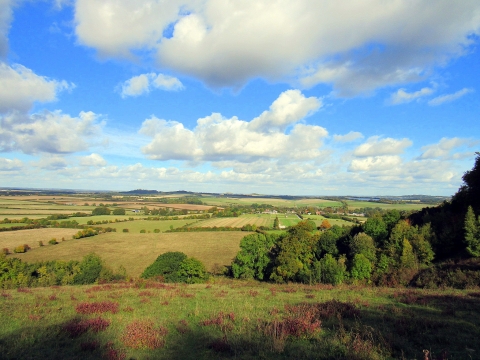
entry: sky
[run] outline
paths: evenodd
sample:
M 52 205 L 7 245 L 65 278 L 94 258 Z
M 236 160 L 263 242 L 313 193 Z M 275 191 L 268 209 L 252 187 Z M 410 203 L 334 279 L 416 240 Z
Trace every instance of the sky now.
M 201 192 L 284 195 L 345 195 L 368 196 L 422 194 L 448 196 L 454 194 L 462 183 L 462 174 L 472 168 L 480 143 L 480 2 L 476 0 L 361 0 L 100 0 L 0 0 L 0 187 L 49 188 L 92 190 L 120 190 L 145 189 L 163 191 L 185 190 Z

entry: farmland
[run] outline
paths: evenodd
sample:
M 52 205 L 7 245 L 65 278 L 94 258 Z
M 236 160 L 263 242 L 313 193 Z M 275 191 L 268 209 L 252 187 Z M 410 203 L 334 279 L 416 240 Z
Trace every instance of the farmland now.
M 0 234 L 0 247 L 7 243 L 16 246 L 26 243 L 36 245 L 34 249 L 26 253 L 11 255 L 28 262 L 51 260 L 79 260 L 84 256 L 93 252 L 101 256 L 108 266 L 115 270 L 120 266 L 124 266 L 129 276 L 138 277 L 148 265 L 154 261 L 159 254 L 171 251 L 181 251 L 189 256 L 197 258 L 203 262 L 208 270 L 212 270 L 215 264 L 224 265 L 229 265 L 238 251 L 241 238 L 249 233 L 243 232 L 231 232 L 165 233 L 156 234 L 152 233 L 107 233 L 77 240 L 69 239 L 58 244 L 38 247 L 36 239 L 43 239 L 34 232 L 17 241 L 13 236 L 7 240 L 3 238 L 6 233 Z M 54 230 L 52 229 L 40 229 L 34 231 L 45 230 Z M 63 229 L 74 232 L 72 229 Z M 24 230 L 19 232 L 34 230 Z

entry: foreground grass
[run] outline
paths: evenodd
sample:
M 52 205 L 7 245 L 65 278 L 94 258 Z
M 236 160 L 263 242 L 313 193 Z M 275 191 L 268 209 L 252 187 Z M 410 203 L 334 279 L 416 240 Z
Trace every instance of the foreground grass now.
M 475 359 L 480 352 L 480 344 L 477 340 L 480 333 L 480 291 L 430 291 L 398 289 L 264 284 L 216 278 L 210 284 L 194 285 L 179 285 L 138 282 L 76 287 L 61 287 L 0 291 L 0 353 L 4 359 L 148 359 L 219 359 L 228 358 L 251 359 L 424 359 L 424 349 L 441 359 Z M 321 309 L 313 319 L 310 315 L 312 309 Z
M 34 248 L 26 253 L 13 255 L 27 262 L 51 260 L 80 260 L 86 255 L 93 252 L 99 255 L 112 269 L 117 270 L 120 265 L 124 266 L 129 276 L 139 277 L 146 267 L 152 263 L 160 254 L 171 251 L 180 251 L 203 262 L 208 270 L 213 270 L 215 264 L 222 265 L 229 265 L 239 250 L 240 240 L 249 232 L 206 232 L 184 233 L 147 233 L 143 234 L 137 233 L 107 233 L 83 239 L 62 241 L 58 244 Z M 23 229 L 19 234 L 28 231 Z M 43 231 L 52 229 L 39 229 Z M 17 246 L 24 243 L 20 242 Z

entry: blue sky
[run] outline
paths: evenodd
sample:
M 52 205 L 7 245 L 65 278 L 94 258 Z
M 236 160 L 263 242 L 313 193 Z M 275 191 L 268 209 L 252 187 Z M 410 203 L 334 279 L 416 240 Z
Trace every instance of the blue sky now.
M 120 190 L 143 189 L 302 195 L 453 195 L 461 184 L 461 175 L 472 167 L 476 151 L 480 150 L 480 2 L 376 0 L 359 1 L 307 0 L 191 0 L 75 0 L 0 0 L 0 186 L 97 190 Z

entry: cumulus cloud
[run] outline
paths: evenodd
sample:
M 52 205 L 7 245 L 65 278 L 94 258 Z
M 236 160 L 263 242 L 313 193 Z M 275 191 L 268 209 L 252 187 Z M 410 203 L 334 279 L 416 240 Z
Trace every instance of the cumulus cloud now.
M 378 156 L 387 155 L 397 155 L 403 153 L 406 148 L 412 145 L 412 142 L 406 138 L 399 140 L 391 138 L 381 138 L 378 136 L 371 137 L 364 143 L 359 146 L 354 150 L 353 155 L 360 157 Z
M 139 133 L 153 137 L 153 141 L 141 150 L 151 158 L 158 160 L 222 161 L 227 160 L 234 160 L 242 162 L 251 162 L 260 158 L 271 159 L 277 159 L 287 155 L 291 160 L 312 159 L 320 155 L 319 150 L 322 144 L 322 139 L 328 135 L 327 131 L 319 126 L 306 125 L 297 123 L 321 106 L 317 98 L 305 98 L 299 91 L 285 91 L 272 105 L 269 111 L 265 111 L 258 117 L 249 122 L 233 117 L 228 119 L 217 113 L 197 120 L 197 125 L 193 130 L 187 129 L 180 122 L 163 120 L 153 117 L 143 123 Z M 284 131 L 288 124 L 293 126 L 288 135 Z
M 176 91 L 181 90 L 184 88 L 182 83 L 177 78 L 170 76 L 162 74 L 150 73 L 146 73 L 148 74 L 143 74 L 133 77 L 122 84 L 121 96 L 124 98 L 130 96 L 138 96 L 143 94 L 148 93 L 154 88 L 169 91 Z
M 433 144 L 425 146 L 421 148 L 422 153 L 419 158 L 422 159 L 433 159 L 444 158 L 451 155 L 454 150 L 464 146 L 471 147 L 479 143 L 477 141 L 473 141 L 470 139 L 464 139 L 455 137 L 453 138 L 442 138 L 437 144 Z
M 0 171 L 8 171 L 6 172 L 22 170 L 23 166 L 23 162 L 21 160 L 17 159 L 0 158 Z
M 394 105 L 396 105 L 410 102 L 425 96 L 431 95 L 434 91 L 434 89 L 426 87 L 415 92 L 411 93 L 406 92 L 405 89 L 400 89 L 396 92 L 391 95 L 390 99 L 390 103 Z
M 88 148 L 87 138 L 100 133 L 101 126 L 98 122 L 98 116 L 92 112 L 81 112 L 78 117 L 73 117 L 63 114 L 59 111 L 51 112 L 45 111 L 45 112 L 32 115 L 27 115 L 17 112 L 8 114 L 0 118 L 0 151 L 21 151 L 27 154 L 47 153 L 56 154 L 66 154 L 84 150 Z
M 350 131 L 350 132 L 344 135 L 333 135 L 333 137 L 334 141 L 344 143 L 348 142 L 352 142 L 358 139 L 365 137 L 359 132 Z
M 61 81 L 51 80 L 45 77 L 37 75 L 31 70 L 21 65 L 17 64 L 10 66 L 4 63 L 0 63 L 0 113 L 14 110 L 27 111 L 31 108 L 34 102 L 47 102 L 55 100 L 58 92 L 65 90 L 69 90 L 75 87 L 75 84 L 70 84 L 65 81 Z
M 85 156 L 80 159 L 80 165 L 84 166 L 101 167 L 106 165 L 107 163 L 105 159 L 100 155 L 95 153 L 92 153 L 91 155 Z
M 350 165 L 348 170 L 353 172 L 366 171 L 372 172 L 379 171 L 384 171 L 393 169 L 400 165 L 403 162 L 399 156 L 373 156 L 369 157 L 357 159 L 353 159 Z
M 45 170 L 56 171 L 66 169 L 68 166 L 68 162 L 63 157 L 56 155 L 52 155 L 54 156 L 44 156 L 37 162 L 33 165 L 43 170 Z
M 341 96 L 349 96 L 387 85 L 407 83 L 423 79 L 431 73 L 435 66 L 442 66 L 451 58 L 462 55 L 480 32 L 480 6 L 477 0 L 465 0 L 452 7 L 449 0 L 438 0 L 433 7 L 427 0 L 395 2 L 377 0 L 336 2 L 300 0 L 292 2 L 284 0 L 275 2 L 264 0 L 228 1 L 210 0 L 201 1 L 107 0 L 100 2 L 93 0 L 78 0 L 75 4 L 76 33 L 80 42 L 97 49 L 101 55 L 131 57 L 139 48 L 149 55 L 156 52 L 158 65 L 195 77 L 214 87 L 239 87 L 253 78 L 261 77 L 273 81 L 285 81 L 307 87 L 322 83 L 332 84 Z
M 429 101 L 428 104 L 432 106 L 437 106 L 446 103 L 454 101 L 464 96 L 465 95 L 474 91 L 473 89 L 465 88 L 463 89 L 458 91 L 452 94 L 450 94 L 439 96 Z

